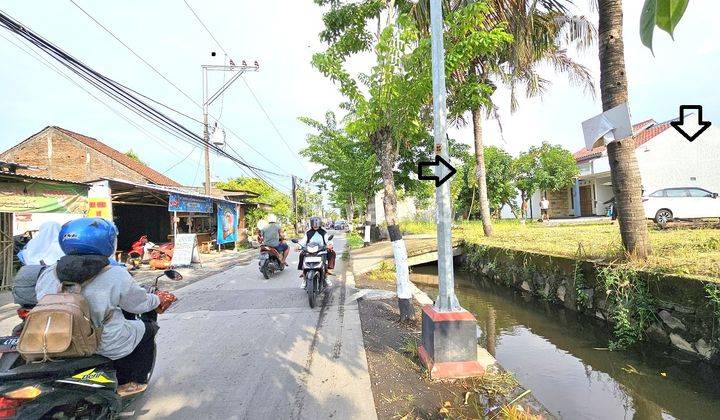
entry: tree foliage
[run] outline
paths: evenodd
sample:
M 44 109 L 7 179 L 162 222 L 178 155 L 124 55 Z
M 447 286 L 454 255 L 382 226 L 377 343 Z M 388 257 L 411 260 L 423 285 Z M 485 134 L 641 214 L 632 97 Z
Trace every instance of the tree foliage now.
M 533 146 L 527 151 L 519 155 L 513 165 L 516 176 L 516 186 L 521 192 L 523 199 L 527 199 L 536 191 L 552 191 L 570 187 L 580 172 L 573 156 L 569 151 L 558 145 L 552 145 L 544 141 L 540 147 Z
M 675 28 L 682 18 L 690 0 L 645 0 L 642 11 L 640 21 L 640 35 L 642 43 L 652 51 L 653 34 L 656 26 L 666 32 L 673 38 Z
M 260 195 L 256 198 L 247 201 L 268 204 L 273 208 L 272 212 L 285 221 L 291 220 L 292 210 L 291 198 L 277 190 L 261 179 L 252 177 L 239 177 L 225 182 L 217 182 L 216 187 L 224 189 L 250 191 Z M 246 214 L 246 218 L 247 226 L 252 229 L 268 212 L 258 207 L 253 207 Z

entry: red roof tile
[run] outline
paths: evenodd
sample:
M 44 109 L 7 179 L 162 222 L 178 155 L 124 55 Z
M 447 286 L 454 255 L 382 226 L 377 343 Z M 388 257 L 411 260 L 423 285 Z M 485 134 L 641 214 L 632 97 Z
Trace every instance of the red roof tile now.
M 654 120 L 650 119 L 634 125 L 633 126 L 635 145 L 636 148 L 646 143 L 653 138 L 668 129 L 670 126 L 669 122 L 660 124 L 656 124 Z M 584 147 L 573 154 L 577 163 L 584 161 L 602 156 L 602 155 L 606 148 L 605 146 L 601 146 L 588 150 Z
M 138 173 L 152 183 L 167 186 L 179 187 L 182 185 L 138 161 L 95 139 L 54 125 L 53 128 L 97 151 L 109 157 L 119 163 Z

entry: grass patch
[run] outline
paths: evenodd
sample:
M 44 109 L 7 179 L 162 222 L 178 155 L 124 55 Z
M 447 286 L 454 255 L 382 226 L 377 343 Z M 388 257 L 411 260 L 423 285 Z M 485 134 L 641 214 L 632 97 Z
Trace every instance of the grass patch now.
M 588 224 L 550 226 L 546 224 L 529 221 L 524 225 L 515 220 L 493 221 L 494 233 L 492 237 L 484 237 L 481 221 L 458 222 L 453 229 L 453 235 L 464 239 L 469 243 L 568 257 L 574 257 L 580 245 L 587 259 L 606 262 L 620 262 L 624 266 L 637 270 L 651 271 L 695 277 L 715 281 L 720 277 L 720 229 L 704 228 L 691 228 L 662 230 L 652 227 L 648 229 L 653 253 L 646 261 L 624 261 L 620 235 L 618 225 L 608 222 Z M 434 233 L 437 227 L 434 223 L 414 222 L 406 222 L 400 225 L 406 233 Z
M 395 265 L 387 261 L 382 261 L 378 267 L 374 269 L 367 273 L 368 278 L 374 281 L 395 281 L 396 277 Z
M 351 232 L 347 234 L 346 239 L 348 248 L 353 249 L 359 248 L 363 246 L 364 242 L 363 238 L 356 232 Z

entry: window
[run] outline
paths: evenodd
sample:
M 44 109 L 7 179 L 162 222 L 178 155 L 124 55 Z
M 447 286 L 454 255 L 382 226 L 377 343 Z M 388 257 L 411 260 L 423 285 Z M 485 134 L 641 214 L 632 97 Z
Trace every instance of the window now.
M 686 189 L 681 189 L 677 188 L 679 189 L 666 189 L 665 191 L 666 197 L 688 197 L 688 190 Z
M 660 190 L 656 191 L 651 194 L 650 193 L 650 197 L 664 197 L 665 195 L 665 190 Z
M 691 188 L 693 189 L 689 189 L 689 193 L 690 197 L 712 197 L 711 193 L 705 190 L 697 188 Z

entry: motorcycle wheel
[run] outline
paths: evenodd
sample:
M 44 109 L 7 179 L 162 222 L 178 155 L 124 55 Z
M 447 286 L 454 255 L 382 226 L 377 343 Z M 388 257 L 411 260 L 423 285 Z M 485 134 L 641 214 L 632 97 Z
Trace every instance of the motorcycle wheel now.
M 269 260 L 266 260 L 263 264 L 260 270 L 261 270 L 262 273 L 265 279 L 269 279 L 270 278 L 269 273 Z
M 311 309 L 314 308 L 315 308 L 316 304 L 317 296 L 316 292 L 312 291 L 308 291 L 309 305 Z

